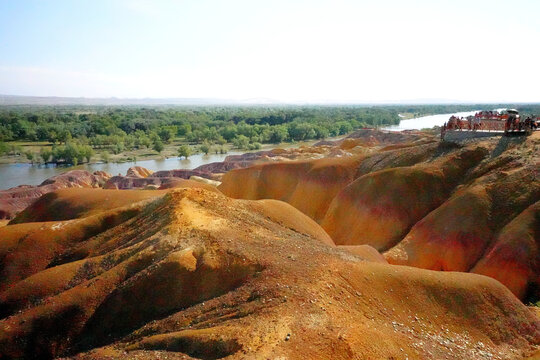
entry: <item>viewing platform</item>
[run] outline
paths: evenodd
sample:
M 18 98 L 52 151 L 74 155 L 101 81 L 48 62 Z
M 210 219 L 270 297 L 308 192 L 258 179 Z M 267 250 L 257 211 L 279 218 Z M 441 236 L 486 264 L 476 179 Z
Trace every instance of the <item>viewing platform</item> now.
M 469 139 L 478 138 L 499 137 L 504 135 L 506 133 L 503 131 L 491 131 L 479 130 L 475 131 L 467 130 L 447 130 L 441 134 L 441 138 L 446 141 L 461 141 Z
M 465 118 L 452 115 L 448 121 L 441 128 L 441 139 L 448 141 L 459 141 L 476 138 L 483 138 L 499 136 L 517 136 L 528 135 L 539 128 L 538 123 L 540 117 L 534 115 L 530 115 L 525 118 L 520 117 L 518 109 L 506 109 L 501 111 L 485 111 L 477 112 L 474 116 L 470 115 Z

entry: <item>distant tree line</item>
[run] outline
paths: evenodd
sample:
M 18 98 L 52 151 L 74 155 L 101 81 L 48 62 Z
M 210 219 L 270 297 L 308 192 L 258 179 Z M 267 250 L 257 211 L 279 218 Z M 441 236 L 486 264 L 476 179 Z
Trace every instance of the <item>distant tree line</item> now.
M 178 138 L 193 145 L 199 145 L 199 150 L 206 153 L 212 150 L 223 151 L 225 144 L 230 144 L 239 149 L 258 149 L 262 144 L 301 141 L 326 138 L 346 134 L 358 128 L 386 126 L 400 123 L 398 113 L 410 113 L 419 115 L 485 109 L 486 105 L 469 104 L 465 105 L 405 105 L 359 106 L 248 106 L 241 107 L 225 106 L 189 107 L 89 106 L 0 106 L 0 154 L 20 154 L 20 148 L 8 142 L 13 141 L 48 142 L 55 145 L 48 161 L 73 163 L 88 161 L 96 148 L 102 153 L 118 154 L 126 150 L 149 148 L 161 153 L 165 145 Z M 530 112 L 540 112 L 540 105 L 524 105 L 492 104 L 487 107 L 510 107 L 525 108 Z
M 230 143 L 241 149 L 256 148 L 265 143 L 276 143 L 317 139 L 345 134 L 357 128 L 396 124 L 400 121 L 395 110 L 382 107 L 246 107 L 112 107 L 18 107 L 13 106 L 0 108 L 0 141 L 43 141 L 58 144 L 76 143 L 80 145 L 88 145 L 95 149 L 107 149 L 116 154 L 128 149 L 152 148 L 158 151 L 166 144 L 177 138 L 181 138 L 192 144 L 208 143 L 221 145 Z

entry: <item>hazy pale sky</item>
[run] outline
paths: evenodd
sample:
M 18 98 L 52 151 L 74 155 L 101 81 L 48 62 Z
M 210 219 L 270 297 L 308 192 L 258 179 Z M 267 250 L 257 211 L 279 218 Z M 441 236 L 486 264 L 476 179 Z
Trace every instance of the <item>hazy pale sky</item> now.
M 442 99 L 489 102 L 506 101 L 540 102 L 540 0 L 368 0 L 220 0 L 34 0 L 0 0 L 0 94 L 51 96 L 220 98 L 237 100 L 265 98 L 281 101 L 303 101 L 368 102 L 422 99 Z

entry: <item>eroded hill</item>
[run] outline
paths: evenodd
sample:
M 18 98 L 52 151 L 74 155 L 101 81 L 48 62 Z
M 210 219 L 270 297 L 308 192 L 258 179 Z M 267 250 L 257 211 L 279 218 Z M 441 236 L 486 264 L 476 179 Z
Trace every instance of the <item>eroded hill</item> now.
M 202 359 L 235 358 L 348 359 L 352 358 L 401 359 L 518 359 L 532 354 L 540 343 L 540 320 L 536 313 L 522 304 L 507 288 L 491 278 L 472 274 L 439 272 L 387 264 L 373 248 L 366 246 L 336 247 L 330 237 L 316 222 L 284 202 L 273 200 L 235 200 L 191 183 L 167 192 L 148 192 L 133 190 L 68 189 L 57 192 L 36 204 L 36 216 L 22 215 L 16 223 L 0 228 L 0 268 L 4 276 L 0 277 L 0 358 L 50 358 L 64 356 L 82 359 L 122 358 L 191 358 Z M 47 208 L 64 208 L 63 212 L 46 212 Z
M 435 270 L 474 272 L 494 277 L 503 283 L 522 299 L 532 300 L 540 298 L 539 217 L 538 206 L 533 205 L 540 200 L 540 132 L 528 137 L 510 138 L 504 137 L 458 144 L 442 142 L 417 134 L 397 134 L 365 130 L 335 144 L 349 153 L 345 156 L 311 160 L 260 164 L 246 168 L 233 170 L 224 175 L 220 190 L 233 198 L 254 199 L 270 198 L 286 201 L 318 222 L 338 245 L 370 245 L 381 251 L 390 263 L 408 265 Z M 497 271 L 498 266 L 510 268 L 507 272 Z M 511 270 L 510 264 L 520 264 Z

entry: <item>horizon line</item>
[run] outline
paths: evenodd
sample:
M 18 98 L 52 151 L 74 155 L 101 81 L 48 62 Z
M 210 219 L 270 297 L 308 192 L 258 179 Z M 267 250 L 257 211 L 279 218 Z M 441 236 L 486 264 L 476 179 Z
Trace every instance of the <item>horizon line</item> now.
M 335 105 L 345 106 L 350 105 L 481 105 L 504 104 L 540 104 L 540 102 L 516 101 L 470 101 L 434 98 L 432 99 L 414 99 L 392 100 L 368 101 L 313 100 L 295 101 L 287 101 L 261 97 L 257 97 L 242 99 L 219 98 L 213 97 L 120 97 L 113 96 L 109 97 L 65 96 L 49 95 L 51 96 L 33 95 L 24 95 L 0 94 L 0 106 L 27 105 L 324 105 L 328 106 Z M 63 103 L 46 103 L 46 100 L 52 100 L 60 101 Z M 84 101 L 95 102 L 91 104 L 83 104 Z M 117 102 L 107 104 L 108 101 Z M 5 101 L 10 98 L 13 101 Z M 40 100 L 45 102 L 39 104 Z

